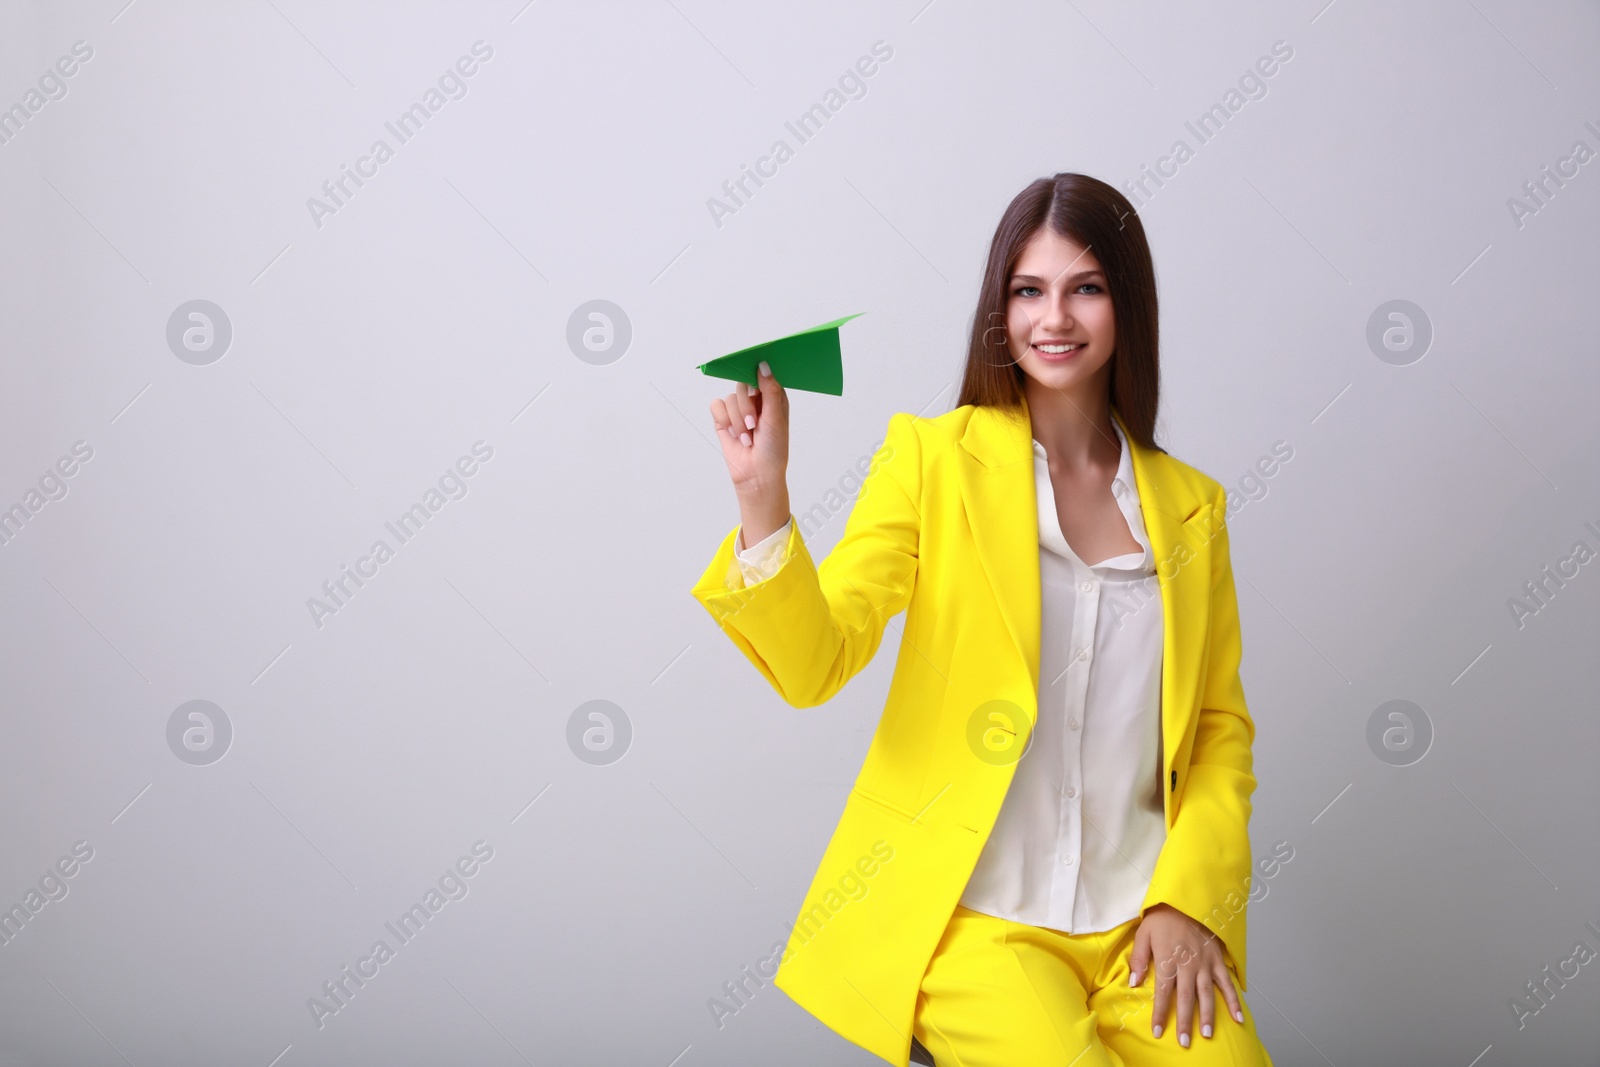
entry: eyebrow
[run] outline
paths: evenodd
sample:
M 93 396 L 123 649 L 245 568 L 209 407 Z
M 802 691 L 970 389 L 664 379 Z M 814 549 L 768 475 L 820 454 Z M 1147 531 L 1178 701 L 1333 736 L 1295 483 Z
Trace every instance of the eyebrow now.
M 1104 277 L 1104 272 L 1098 269 L 1076 272 L 1068 277 L 1069 281 L 1098 276 Z M 1027 281 L 1034 282 L 1043 281 L 1040 277 L 1029 274 L 1013 274 L 1011 282 Z

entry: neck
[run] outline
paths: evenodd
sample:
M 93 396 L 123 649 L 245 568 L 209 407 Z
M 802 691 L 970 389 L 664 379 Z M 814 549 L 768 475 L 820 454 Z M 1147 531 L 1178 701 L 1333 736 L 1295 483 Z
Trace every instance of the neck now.
M 1108 393 L 1102 381 L 1084 382 L 1081 388 L 1062 390 L 1042 385 L 1029 377 L 1025 385 L 1033 438 L 1044 446 L 1052 466 L 1116 465 L 1120 447 L 1113 423 Z

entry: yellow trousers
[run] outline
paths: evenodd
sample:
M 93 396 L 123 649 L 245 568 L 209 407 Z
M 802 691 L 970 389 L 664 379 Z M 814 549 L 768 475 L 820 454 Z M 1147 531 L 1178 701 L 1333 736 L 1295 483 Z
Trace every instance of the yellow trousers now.
M 1139 987 L 1129 988 L 1129 959 L 1140 916 L 1108 931 L 1074 935 L 997 918 L 958 905 L 924 976 L 914 1015 L 913 1032 L 940 1067 L 1133 1067 L 1168 1064 L 1195 1067 L 1271 1067 L 1271 1059 L 1257 1036 L 1252 1012 L 1241 993 L 1242 1025 L 1233 1018 L 1221 989 L 1216 987 L 1213 1037 L 1202 1037 L 1199 1003 L 1195 1004 L 1189 1048 L 1177 1042 L 1176 994 L 1172 995 L 1160 1039 L 1151 1035 L 1155 974 L 1147 973 Z

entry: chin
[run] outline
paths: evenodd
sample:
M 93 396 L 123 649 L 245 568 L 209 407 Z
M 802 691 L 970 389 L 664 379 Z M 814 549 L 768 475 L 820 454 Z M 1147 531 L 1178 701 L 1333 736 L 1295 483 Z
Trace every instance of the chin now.
M 1033 377 L 1042 384 L 1057 387 L 1073 383 L 1086 376 L 1084 368 L 1079 364 L 1054 365 L 1035 360 L 1028 369 Z

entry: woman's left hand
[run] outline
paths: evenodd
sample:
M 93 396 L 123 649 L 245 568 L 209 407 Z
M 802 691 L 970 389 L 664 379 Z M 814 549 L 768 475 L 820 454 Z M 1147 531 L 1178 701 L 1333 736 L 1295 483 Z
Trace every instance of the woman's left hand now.
M 1214 985 L 1220 986 L 1234 1020 L 1243 1021 L 1238 995 L 1220 941 L 1201 924 L 1173 906 L 1162 903 L 1147 909 L 1138 927 L 1130 957 L 1130 985 L 1139 987 L 1156 960 L 1152 1031 L 1155 1037 L 1160 1038 L 1174 991 L 1177 997 L 1177 1031 L 1179 1044 L 1189 1048 L 1195 1003 L 1199 1002 L 1202 1034 L 1209 1038 L 1214 1032 Z

